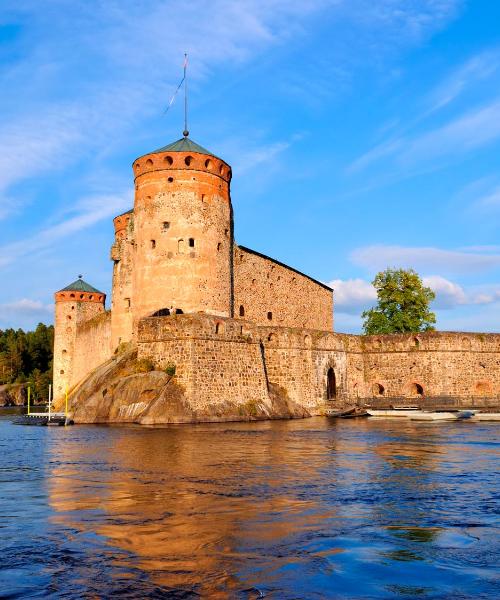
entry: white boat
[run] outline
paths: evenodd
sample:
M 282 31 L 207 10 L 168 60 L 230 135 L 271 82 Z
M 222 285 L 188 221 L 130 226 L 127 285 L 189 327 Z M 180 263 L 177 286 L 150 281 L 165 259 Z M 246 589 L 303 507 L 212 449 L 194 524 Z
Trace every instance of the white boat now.
M 422 412 L 411 417 L 410 416 L 411 420 L 426 421 L 451 421 L 469 419 L 475 416 L 473 411 L 461 410 L 463 411 L 449 412 Z
M 390 409 L 375 409 L 367 408 L 368 415 L 374 417 L 397 417 L 399 418 L 404 417 L 406 418 L 414 416 L 414 415 L 423 413 L 423 411 L 417 407 L 398 407 Z
M 500 413 L 483 413 L 477 412 L 472 418 L 472 420 L 477 421 L 500 421 Z

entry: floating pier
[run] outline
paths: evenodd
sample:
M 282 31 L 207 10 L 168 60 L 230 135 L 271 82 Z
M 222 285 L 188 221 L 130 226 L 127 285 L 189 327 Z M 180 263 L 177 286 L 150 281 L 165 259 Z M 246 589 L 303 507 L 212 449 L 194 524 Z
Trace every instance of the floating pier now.
M 28 386 L 28 391 L 27 414 L 21 416 L 14 420 L 14 424 L 25 425 L 52 426 L 61 426 L 74 424 L 72 420 L 68 418 L 68 393 L 66 390 L 65 407 L 65 412 L 55 412 L 51 410 L 52 402 L 52 387 L 50 384 L 49 387 L 48 412 L 31 412 L 30 400 L 31 398 L 31 388 Z

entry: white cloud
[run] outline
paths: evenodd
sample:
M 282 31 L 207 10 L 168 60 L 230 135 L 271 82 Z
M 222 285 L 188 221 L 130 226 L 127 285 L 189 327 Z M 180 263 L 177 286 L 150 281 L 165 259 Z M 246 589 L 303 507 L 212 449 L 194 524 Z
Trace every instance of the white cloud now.
M 0 327 L 7 328 L 16 328 L 21 327 L 27 330 L 32 329 L 40 322 L 48 323 L 52 322 L 53 318 L 54 308 L 53 304 L 45 304 L 38 300 L 24 298 L 19 300 L 6 303 L 0 305 Z
M 376 302 L 377 296 L 376 291 L 372 284 L 360 278 L 346 280 L 336 279 L 327 284 L 334 289 L 334 297 L 335 309 L 341 312 L 352 314 L 358 314 L 368 307 L 372 305 Z
M 496 253 L 451 250 L 447 250 L 433 247 L 412 247 L 377 245 L 355 249 L 350 256 L 353 263 L 374 271 L 379 271 L 389 267 L 413 268 L 418 271 L 429 272 L 438 270 L 447 273 L 453 273 L 457 274 L 478 272 L 500 267 L 500 254 Z
M 43 313 L 51 313 L 53 310 L 53 305 L 44 305 L 41 301 L 24 298 L 23 299 L 5 304 L 0 304 L 0 313 L 3 314 L 8 313 L 13 314 L 13 313 L 17 314 L 28 315 Z
M 422 278 L 424 284 L 432 289 L 436 294 L 436 299 L 432 305 L 437 309 L 448 309 L 464 305 L 473 305 L 490 304 L 500 301 L 500 285 L 480 286 L 474 286 L 466 290 L 460 285 L 439 275 L 430 275 Z M 336 279 L 327 284 L 334 289 L 334 300 L 336 310 L 348 314 L 358 315 L 364 310 L 375 304 L 377 299 L 376 291 L 371 283 L 360 278 L 346 280 Z

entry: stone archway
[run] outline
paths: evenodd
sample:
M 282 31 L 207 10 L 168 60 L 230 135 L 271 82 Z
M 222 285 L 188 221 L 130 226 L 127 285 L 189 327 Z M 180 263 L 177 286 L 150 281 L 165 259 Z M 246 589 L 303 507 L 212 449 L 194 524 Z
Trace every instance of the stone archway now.
M 335 400 L 337 397 L 337 386 L 335 373 L 333 368 L 331 367 L 327 370 L 326 381 L 326 390 L 327 400 Z

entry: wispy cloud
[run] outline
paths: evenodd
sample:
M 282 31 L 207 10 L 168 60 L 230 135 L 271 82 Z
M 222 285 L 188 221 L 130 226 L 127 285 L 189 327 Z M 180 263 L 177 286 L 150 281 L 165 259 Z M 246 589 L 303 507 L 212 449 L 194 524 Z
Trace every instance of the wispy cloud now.
M 489 270 L 500 267 L 500 254 L 496 253 L 466 251 L 460 250 L 449 250 L 432 247 L 411 247 L 380 245 L 375 245 L 355 249 L 350 256 L 353 263 L 375 272 L 390 267 L 412 268 L 425 273 L 439 271 L 447 273 L 463 274 Z
M 425 116 L 442 108 L 450 104 L 465 92 L 474 88 L 481 82 L 487 80 L 499 72 L 500 66 L 500 50 L 494 48 L 481 53 L 472 57 L 456 69 L 446 77 L 428 94 L 427 101 L 431 107 L 426 111 Z
M 478 198 L 475 203 L 475 207 L 483 208 L 487 210 L 492 209 L 500 209 L 500 184 L 492 190 L 488 193 Z
M 380 144 L 365 153 L 350 164 L 348 171 L 355 172 L 383 159 L 391 161 L 404 170 L 411 169 L 418 165 L 426 164 L 435 169 L 437 160 L 447 161 L 458 156 L 462 156 L 479 149 L 500 139 L 500 98 L 488 104 L 467 112 L 451 120 L 447 124 L 420 134 L 410 135 L 395 138 Z
M 60 240 L 89 227 L 104 219 L 113 217 L 132 206 L 132 193 L 127 192 L 120 195 L 100 195 L 82 199 L 73 207 L 71 216 L 53 225 L 43 228 L 29 238 L 0 247 L 0 268 L 24 256 L 53 245 Z
M 0 304 L 0 325 L 6 327 L 10 327 L 14 321 L 17 322 L 18 326 L 31 327 L 37 322 L 46 322 L 51 320 L 54 309 L 52 304 L 45 304 L 38 300 L 24 298 L 19 300 L 7 303 Z

